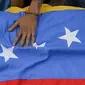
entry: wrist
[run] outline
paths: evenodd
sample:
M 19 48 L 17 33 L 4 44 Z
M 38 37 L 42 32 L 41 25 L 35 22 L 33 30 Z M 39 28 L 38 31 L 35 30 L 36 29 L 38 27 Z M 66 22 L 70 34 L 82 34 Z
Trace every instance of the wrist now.
M 41 0 L 32 0 L 31 5 L 29 7 L 28 12 L 30 12 L 34 13 L 39 14 L 41 6 Z

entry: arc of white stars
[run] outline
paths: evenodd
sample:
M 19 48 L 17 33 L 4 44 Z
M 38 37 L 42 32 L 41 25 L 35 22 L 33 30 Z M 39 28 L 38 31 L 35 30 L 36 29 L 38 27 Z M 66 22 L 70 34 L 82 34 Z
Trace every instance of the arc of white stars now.
M 36 43 L 33 44 L 33 47 L 37 48 L 36 49 L 45 47 L 46 43 L 45 41 L 44 43 L 43 43 L 39 45 Z
M 72 43 L 72 42 L 76 42 L 81 43 L 81 41 L 75 36 L 78 34 L 79 30 L 74 31 L 72 32 L 67 28 L 65 26 L 65 29 L 66 35 L 59 37 L 59 39 L 67 40 L 67 44 L 69 48 L 70 47 Z
M 7 48 L 2 45 L 1 46 L 3 51 L 4 52 L 0 53 L 0 57 L 4 57 L 5 62 L 7 62 L 10 58 L 14 58 L 17 59 L 18 57 L 13 53 L 14 47 L 10 48 Z

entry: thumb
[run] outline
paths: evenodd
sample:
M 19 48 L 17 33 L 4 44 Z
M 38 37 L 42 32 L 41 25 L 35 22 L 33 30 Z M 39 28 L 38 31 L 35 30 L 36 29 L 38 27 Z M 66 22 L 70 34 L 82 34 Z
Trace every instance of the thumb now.
M 12 25 L 8 30 L 8 31 L 12 31 L 19 25 L 19 21 L 16 21 L 15 24 Z

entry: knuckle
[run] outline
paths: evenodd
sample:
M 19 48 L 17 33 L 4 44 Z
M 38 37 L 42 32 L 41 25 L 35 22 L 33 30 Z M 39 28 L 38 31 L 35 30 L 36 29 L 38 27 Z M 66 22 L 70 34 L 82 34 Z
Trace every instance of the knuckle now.
M 24 43 L 22 40 L 20 43 L 21 47 Z
M 32 36 L 33 37 L 35 37 L 35 33 L 33 31 Z
M 27 39 L 31 38 L 30 37 L 30 35 L 27 35 Z
M 32 38 L 35 38 L 35 35 L 32 35 Z
M 22 38 L 21 42 L 24 42 L 25 40 L 26 39 Z
M 26 45 L 30 44 L 28 43 L 30 42 L 26 42 Z

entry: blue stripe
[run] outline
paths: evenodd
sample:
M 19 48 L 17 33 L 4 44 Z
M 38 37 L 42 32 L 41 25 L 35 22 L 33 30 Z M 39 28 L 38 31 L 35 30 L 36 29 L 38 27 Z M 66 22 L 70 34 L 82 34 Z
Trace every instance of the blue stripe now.
M 3 57 L 0 57 L 0 81 L 3 81 L 17 79 L 50 79 L 48 78 L 60 79 L 65 78 L 63 79 L 69 78 L 74 79 L 78 79 L 85 78 L 85 35 L 85 11 L 81 10 L 71 11 L 67 10 L 69 11 L 58 11 L 41 14 L 38 18 L 39 23 L 38 24 L 36 34 L 36 40 L 37 44 L 42 44 L 40 43 L 46 42 L 46 46 L 43 48 L 38 48 L 37 50 L 33 47 L 31 45 L 27 48 L 24 46 L 23 48 L 19 48 L 19 42 L 17 45 L 14 49 L 14 54 L 19 58 L 17 59 L 10 59 L 5 63 Z M 13 42 L 19 29 L 20 28 L 18 28 L 12 32 L 8 32 L 8 28 L 19 18 L 25 14 L 23 13 L 15 14 L 0 12 L 0 43 L 4 45 L 5 47 L 9 48 L 12 46 L 12 42 Z M 65 35 L 65 31 L 64 27 L 66 27 L 71 31 L 79 30 L 77 37 L 83 43 L 77 43 L 73 42 L 70 48 L 67 47 L 67 45 L 66 41 L 62 40 L 59 39 L 60 36 Z M 2 53 L 2 49 L 0 46 L 0 53 Z

